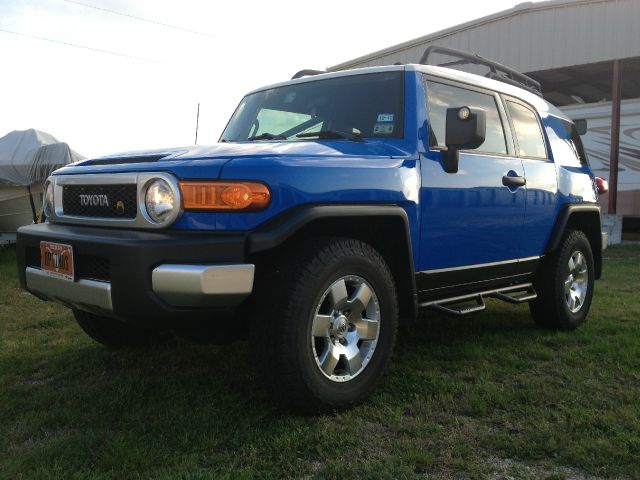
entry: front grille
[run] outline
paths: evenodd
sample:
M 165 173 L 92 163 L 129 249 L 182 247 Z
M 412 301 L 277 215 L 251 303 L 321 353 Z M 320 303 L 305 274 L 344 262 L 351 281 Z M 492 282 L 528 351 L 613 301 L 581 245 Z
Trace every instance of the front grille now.
M 64 185 L 62 202 L 64 215 L 98 218 L 113 218 L 132 219 L 136 217 L 137 211 L 137 186 L 133 184 L 124 184 L 120 185 Z
M 78 255 L 75 266 L 75 273 L 77 278 L 105 281 L 111 281 L 110 264 L 108 258 L 98 256 L 82 255 Z
M 25 261 L 27 266 L 31 267 L 40 268 L 41 264 L 40 249 L 32 247 L 25 247 Z
M 74 271 L 76 279 L 83 279 L 103 281 L 111 281 L 110 263 L 109 259 L 105 257 L 89 255 L 78 255 L 74 254 Z M 26 265 L 30 267 L 37 268 L 41 268 L 40 249 L 32 247 L 25 248 L 26 261 Z

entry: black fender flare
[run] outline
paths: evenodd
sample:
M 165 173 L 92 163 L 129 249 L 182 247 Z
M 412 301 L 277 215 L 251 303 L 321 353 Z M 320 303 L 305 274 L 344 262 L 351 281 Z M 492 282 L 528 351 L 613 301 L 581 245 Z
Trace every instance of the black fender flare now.
M 595 279 L 601 278 L 602 264 L 602 245 L 601 210 L 599 205 L 595 203 L 584 203 L 582 204 L 572 204 L 564 206 L 560 211 L 558 215 L 552 232 L 546 247 L 545 253 L 550 253 L 556 251 L 559 247 L 565 231 L 570 222 L 572 216 L 578 214 L 587 214 L 595 226 L 592 227 L 593 232 L 585 231 L 589 238 L 592 247 L 596 272 L 595 273 Z
M 414 317 L 417 313 L 417 295 L 411 238 L 408 217 L 406 211 L 398 205 L 367 205 L 357 204 L 325 205 L 306 205 L 287 210 L 250 233 L 247 239 L 247 251 L 249 255 L 259 253 L 279 247 L 303 228 L 319 220 L 370 217 L 393 217 L 399 219 L 402 223 L 407 255 L 407 264 L 402 267 L 406 281 L 405 285 L 410 288 L 411 292 L 398 291 L 399 297 L 410 293 L 412 300 L 408 315 Z

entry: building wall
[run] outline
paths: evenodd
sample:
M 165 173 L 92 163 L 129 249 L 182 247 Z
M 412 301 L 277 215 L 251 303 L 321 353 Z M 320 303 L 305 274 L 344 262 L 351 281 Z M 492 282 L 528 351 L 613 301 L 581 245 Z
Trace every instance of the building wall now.
M 428 45 L 438 45 L 477 53 L 524 72 L 529 72 L 629 57 L 640 56 L 640 0 L 566 0 L 521 4 L 511 9 L 392 47 L 334 66 L 329 70 L 335 70 L 402 63 L 417 63 Z M 423 8 L 428 11 L 428 3 Z

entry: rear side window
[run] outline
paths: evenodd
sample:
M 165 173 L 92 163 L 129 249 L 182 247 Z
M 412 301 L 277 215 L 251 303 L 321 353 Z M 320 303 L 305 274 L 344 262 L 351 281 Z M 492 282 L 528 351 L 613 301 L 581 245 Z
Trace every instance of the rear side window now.
M 567 125 L 570 130 L 571 138 L 573 143 L 578 157 L 582 164 L 588 164 L 588 160 L 584 146 L 575 124 L 571 123 Z
M 504 131 L 495 99 L 492 95 L 482 93 L 431 81 L 426 82 L 428 103 L 430 147 L 445 148 L 445 134 L 446 112 L 447 108 L 455 108 L 465 106 L 483 109 L 486 113 L 486 135 L 485 142 L 474 151 L 486 153 L 507 154 Z
M 508 108 L 514 127 L 518 144 L 518 150 L 519 156 L 546 159 L 547 157 L 545 145 L 540 126 L 536 114 L 530 109 L 520 104 L 510 101 L 506 101 Z

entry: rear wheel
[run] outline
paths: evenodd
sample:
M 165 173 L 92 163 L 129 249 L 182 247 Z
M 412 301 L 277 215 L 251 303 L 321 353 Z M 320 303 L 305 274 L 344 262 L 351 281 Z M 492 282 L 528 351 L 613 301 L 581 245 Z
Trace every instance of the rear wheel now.
M 166 335 L 141 329 L 112 318 L 99 316 L 80 310 L 73 310 L 74 317 L 79 325 L 86 334 L 96 341 L 108 347 L 113 349 L 131 346 L 139 346 L 157 343 L 168 338 Z
M 280 260 L 278 269 L 267 284 L 257 286 L 275 294 L 267 301 L 266 316 L 256 319 L 252 328 L 252 345 L 257 357 L 257 365 L 268 387 L 280 400 L 299 411 L 314 412 L 346 408 L 360 402 L 371 393 L 384 372 L 392 352 L 397 327 L 398 309 L 394 282 L 388 266 L 378 252 L 366 243 L 348 239 L 325 239 L 309 242 Z
M 589 242 L 583 231 L 571 230 L 565 233 L 561 247 L 546 259 L 535 285 L 539 297 L 530 303 L 530 310 L 534 319 L 539 325 L 550 328 L 565 329 L 574 329 L 585 321 L 591 305 L 594 285 L 594 266 L 592 250 Z

